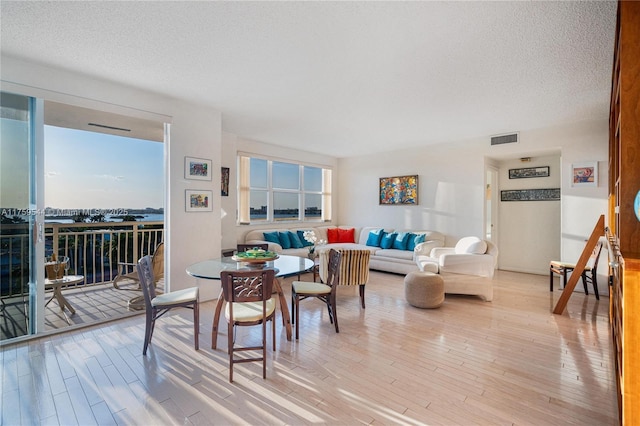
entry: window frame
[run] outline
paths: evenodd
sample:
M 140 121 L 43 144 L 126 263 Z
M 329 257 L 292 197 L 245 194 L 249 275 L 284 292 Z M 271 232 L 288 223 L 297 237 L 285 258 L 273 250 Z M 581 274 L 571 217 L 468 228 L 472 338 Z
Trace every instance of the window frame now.
M 287 159 L 275 158 L 247 153 L 239 154 L 238 159 L 238 205 L 237 224 L 242 225 L 272 224 L 281 223 L 331 222 L 331 176 L 333 171 L 332 167 L 308 163 Z M 291 164 L 298 167 L 298 189 L 277 188 L 273 187 L 273 163 Z M 298 214 L 296 218 L 275 219 L 274 194 L 298 194 Z M 266 187 L 251 187 L 250 166 L 252 159 L 267 161 L 267 182 Z M 267 192 L 267 208 L 265 220 L 251 219 L 251 192 Z M 305 167 L 320 169 L 321 175 L 321 187 L 319 191 L 305 190 Z M 311 218 L 306 216 L 305 203 L 307 195 L 320 196 L 321 202 L 321 214 L 319 218 Z

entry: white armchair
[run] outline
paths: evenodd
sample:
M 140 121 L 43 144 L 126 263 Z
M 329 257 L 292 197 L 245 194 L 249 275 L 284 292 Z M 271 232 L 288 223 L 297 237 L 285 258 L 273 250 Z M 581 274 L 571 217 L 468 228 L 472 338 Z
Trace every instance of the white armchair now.
M 432 249 L 429 256 L 420 255 L 416 256 L 416 262 L 421 271 L 438 272 L 443 277 L 445 284 L 445 293 L 478 295 L 491 302 L 493 295 L 492 280 L 497 262 L 498 250 L 496 246 L 489 241 L 474 237 L 465 237 L 458 241 L 455 247 L 437 247 Z

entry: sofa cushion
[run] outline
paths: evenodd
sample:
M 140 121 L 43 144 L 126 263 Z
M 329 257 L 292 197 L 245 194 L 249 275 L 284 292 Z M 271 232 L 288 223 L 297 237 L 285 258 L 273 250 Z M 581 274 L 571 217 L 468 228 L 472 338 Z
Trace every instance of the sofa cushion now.
M 407 243 L 407 250 L 413 251 L 414 250 L 416 245 L 425 241 L 425 234 L 415 234 L 411 233 L 409 239 Z
M 334 243 L 338 243 L 338 228 L 330 228 L 328 229 L 327 230 L 327 242 L 331 244 Z
M 393 232 L 389 233 L 384 233 L 384 234 L 381 240 L 380 247 L 384 249 L 388 249 L 392 248 L 394 242 L 397 235 L 397 233 Z
M 374 231 L 370 231 L 366 243 L 367 246 L 376 247 L 380 247 L 380 244 L 383 233 L 382 229 L 379 229 Z
M 291 248 L 304 248 L 303 244 L 297 234 L 297 233 L 292 232 L 290 231 L 286 232 L 288 233 L 289 239 L 291 243 Z
M 308 231 L 302 230 L 297 230 L 297 235 L 299 238 L 300 242 L 301 242 L 303 247 L 307 247 L 315 245 L 312 243 L 314 242 L 307 241 L 304 237 L 304 233 Z
M 280 244 L 280 241 L 277 230 L 273 232 L 265 232 L 263 233 L 264 239 L 265 241 L 272 242 L 278 244 Z
M 337 232 L 338 243 L 355 243 L 355 229 L 353 228 L 345 229 L 339 228 L 338 227 Z
M 458 241 L 455 247 L 455 254 L 485 254 L 487 250 L 487 246 L 486 242 L 477 237 L 465 237 Z
M 288 249 L 292 247 L 291 245 L 291 241 L 289 237 L 289 235 L 287 231 L 283 232 L 278 232 L 278 237 L 281 245 L 283 249 Z
M 413 262 L 413 253 L 406 250 L 390 249 L 381 249 L 376 251 L 372 254 L 377 258 L 381 258 L 400 259 L 411 261 Z
M 393 250 L 394 249 L 401 250 L 406 250 L 407 246 L 408 240 L 411 234 L 406 232 L 401 232 L 396 235 L 396 236 L 392 245 Z

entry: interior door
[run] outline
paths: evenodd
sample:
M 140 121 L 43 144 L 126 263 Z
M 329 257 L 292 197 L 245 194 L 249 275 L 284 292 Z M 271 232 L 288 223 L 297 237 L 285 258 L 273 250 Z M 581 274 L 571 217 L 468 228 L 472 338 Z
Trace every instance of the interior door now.
M 0 265 L 0 339 L 5 340 L 36 333 L 38 328 L 37 319 L 38 282 L 43 282 L 43 263 L 37 253 L 43 253 L 43 217 L 38 215 L 36 171 L 36 160 L 41 161 L 41 155 L 37 155 L 38 145 L 42 153 L 42 144 L 37 144 L 39 129 L 42 129 L 42 115 L 35 99 L 28 97 L 4 92 L 0 92 Z

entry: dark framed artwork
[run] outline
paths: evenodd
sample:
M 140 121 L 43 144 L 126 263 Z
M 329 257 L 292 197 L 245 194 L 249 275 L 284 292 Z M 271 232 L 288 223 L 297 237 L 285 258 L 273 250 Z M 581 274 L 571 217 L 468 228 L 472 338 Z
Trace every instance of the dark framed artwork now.
M 418 205 L 418 175 L 409 175 L 407 176 L 385 177 L 379 179 L 379 205 Z
M 547 189 L 533 189 L 511 190 L 501 190 L 501 201 L 553 201 L 560 200 L 560 188 L 549 188 Z
M 227 167 L 221 167 L 221 196 L 228 196 L 229 194 L 229 183 L 230 169 Z
M 550 166 L 542 166 L 540 167 L 533 167 L 523 168 L 509 169 L 509 179 L 531 178 L 546 177 L 550 176 Z

